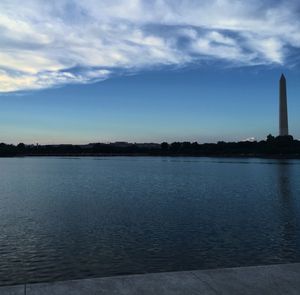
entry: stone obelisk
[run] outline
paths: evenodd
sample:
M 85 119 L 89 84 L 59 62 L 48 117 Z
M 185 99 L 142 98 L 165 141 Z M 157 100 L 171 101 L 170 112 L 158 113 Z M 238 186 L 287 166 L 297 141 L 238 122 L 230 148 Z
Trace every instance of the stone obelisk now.
M 287 136 L 289 135 L 288 128 L 288 120 L 287 101 L 286 82 L 285 76 L 282 74 L 280 79 L 279 86 L 279 136 Z

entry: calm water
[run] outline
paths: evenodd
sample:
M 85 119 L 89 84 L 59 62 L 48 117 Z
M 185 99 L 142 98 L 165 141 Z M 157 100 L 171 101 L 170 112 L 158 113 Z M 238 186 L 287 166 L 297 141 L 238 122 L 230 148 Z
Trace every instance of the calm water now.
M 300 160 L 185 158 L 118 157 L 92 158 L 24 158 L 0 159 L 0 284 L 8 284 L 113 275 L 165 271 L 290 262 L 300 261 Z

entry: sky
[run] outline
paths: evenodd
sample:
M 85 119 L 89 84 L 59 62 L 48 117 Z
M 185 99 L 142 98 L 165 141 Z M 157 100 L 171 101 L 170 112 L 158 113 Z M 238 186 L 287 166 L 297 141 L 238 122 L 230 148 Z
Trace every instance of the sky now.
M 254 0 L 250 1 L 228 0 L 50 0 L 0 0 L 0 142 L 13 143 L 38 143 L 42 144 L 106 142 L 119 141 L 139 142 L 186 141 L 210 142 L 255 139 L 263 139 L 270 133 L 278 135 L 278 82 L 282 72 L 287 77 L 290 134 L 300 139 L 300 2 L 296 0 Z

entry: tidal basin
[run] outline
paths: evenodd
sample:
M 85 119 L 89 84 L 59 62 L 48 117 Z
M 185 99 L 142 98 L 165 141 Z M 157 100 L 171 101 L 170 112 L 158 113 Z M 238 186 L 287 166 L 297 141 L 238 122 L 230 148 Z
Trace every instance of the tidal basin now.
M 143 157 L 84 157 L 80 158 L 36 157 L 19 158 L 0 158 L 0 285 L 8 285 L 113 276 L 120 275 L 230 267 L 300 262 L 300 160 L 283 160 L 248 158 Z

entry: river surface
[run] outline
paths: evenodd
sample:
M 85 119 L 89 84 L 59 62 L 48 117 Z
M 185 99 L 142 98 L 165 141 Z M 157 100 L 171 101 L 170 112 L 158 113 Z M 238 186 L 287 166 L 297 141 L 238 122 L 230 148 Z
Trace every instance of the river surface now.
M 0 158 L 0 285 L 128 274 L 279 263 L 300 262 L 300 160 L 290 160 L 175 157 L 101 157 L 69 158 L 47 157 Z

